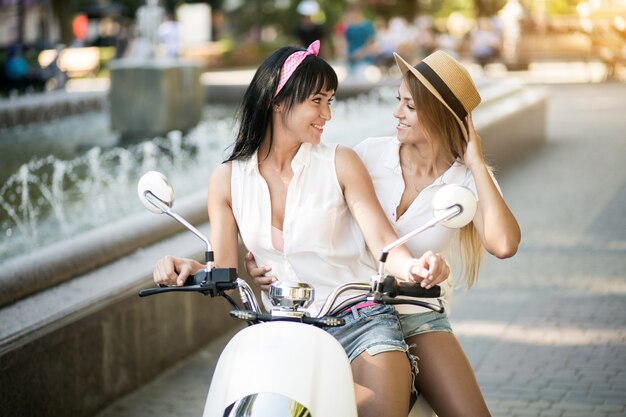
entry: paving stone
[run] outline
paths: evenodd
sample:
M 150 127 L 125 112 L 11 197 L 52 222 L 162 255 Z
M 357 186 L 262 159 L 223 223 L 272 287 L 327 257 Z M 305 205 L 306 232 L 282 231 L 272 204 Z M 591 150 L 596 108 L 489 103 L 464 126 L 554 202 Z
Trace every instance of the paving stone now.
M 563 414 L 564 413 L 560 410 L 548 409 L 546 410 L 542 410 L 539 414 L 538 416 L 541 417 L 561 417 Z

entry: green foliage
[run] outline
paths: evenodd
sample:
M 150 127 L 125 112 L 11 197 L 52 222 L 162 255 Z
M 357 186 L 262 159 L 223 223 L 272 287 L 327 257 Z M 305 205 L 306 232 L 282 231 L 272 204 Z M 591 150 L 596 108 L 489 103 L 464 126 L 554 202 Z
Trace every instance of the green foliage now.
M 467 16 L 472 16 L 474 13 L 473 3 L 468 0 L 420 0 L 420 13 L 429 14 L 436 18 L 445 18 L 454 12 L 459 12 Z
M 473 0 L 474 4 L 475 16 L 492 16 L 498 13 L 505 5 L 507 0 Z
M 580 1 L 578 0 L 551 0 L 551 1 L 545 1 L 546 11 L 548 14 L 553 16 L 558 15 L 570 15 L 576 13 L 576 7 Z

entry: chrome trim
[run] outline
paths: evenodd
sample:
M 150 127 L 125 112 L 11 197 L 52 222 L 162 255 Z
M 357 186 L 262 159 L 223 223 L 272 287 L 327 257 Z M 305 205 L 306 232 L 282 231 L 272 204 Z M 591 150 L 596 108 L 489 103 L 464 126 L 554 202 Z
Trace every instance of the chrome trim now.
M 223 417 L 313 417 L 310 411 L 303 405 L 297 401 L 287 397 L 281 394 L 268 392 L 262 392 L 249 395 L 238 400 L 225 409 Z
M 356 294 L 356 295 L 348 297 L 338 304 L 330 309 L 328 313 L 332 316 L 344 310 L 349 305 L 365 301 L 372 300 L 372 297 L 368 297 L 367 294 Z
M 258 314 L 263 314 L 259 306 L 257 299 L 248 283 L 244 280 L 238 277 L 235 281 L 237 284 L 239 291 L 240 298 L 242 303 L 246 309 L 251 310 Z
M 291 317 L 300 319 L 301 318 L 307 315 L 306 311 L 297 311 L 289 309 L 277 308 L 270 310 L 271 317 L 284 317 L 286 318 Z
M 316 317 L 322 317 L 327 315 L 333 306 L 338 296 L 342 293 L 346 291 L 353 290 L 364 290 L 369 291 L 372 289 L 372 285 L 369 283 L 347 283 L 335 288 L 328 296 L 325 301 L 322 307 Z
M 279 307 L 284 307 L 293 310 L 300 308 L 306 308 L 313 302 L 315 291 L 311 285 L 304 283 L 292 281 L 280 281 L 270 285 L 268 295 L 272 305 Z

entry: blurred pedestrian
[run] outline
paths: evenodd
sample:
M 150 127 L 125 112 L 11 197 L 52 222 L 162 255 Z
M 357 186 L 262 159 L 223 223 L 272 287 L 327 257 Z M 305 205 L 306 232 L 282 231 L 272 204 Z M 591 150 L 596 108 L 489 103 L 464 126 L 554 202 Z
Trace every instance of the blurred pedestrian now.
M 297 11 L 300 16 L 298 24 L 295 30 L 295 34 L 299 42 L 299 46 L 305 47 L 317 40 L 323 41 L 325 34 L 323 26 L 314 21 L 314 16 L 320 12 L 319 4 L 314 0 L 305 0 L 300 3 L 297 8 Z
M 357 4 L 349 4 L 346 14 L 346 21 L 345 34 L 347 53 L 348 72 L 350 76 L 359 76 L 364 67 L 375 62 L 375 37 L 376 33 L 372 22 L 364 17 L 361 7 Z
M 418 56 L 420 60 L 434 52 L 437 46 L 436 43 L 436 36 L 432 17 L 425 15 L 418 17 L 415 22 L 418 37 L 417 41 L 419 46 Z
M 470 40 L 470 48 L 474 61 L 484 69 L 486 65 L 492 62 L 499 54 L 500 42 L 500 38 L 488 17 L 482 17 L 478 19 L 476 28 L 470 33 L 469 42 Z
M 445 52 L 452 57 L 456 59 L 459 57 L 458 53 L 460 45 L 460 39 L 459 39 L 452 35 L 446 26 L 442 25 L 441 29 L 436 32 L 436 41 L 437 49 Z
M 393 54 L 396 50 L 398 45 L 390 28 L 390 24 L 384 18 L 380 17 L 374 21 L 376 34 L 375 47 L 376 50 L 375 55 L 375 61 L 377 66 L 387 74 L 395 64 Z
M 23 79 L 27 76 L 29 70 L 29 66 L 26 60 L 22 55 L 22 49 L 21 45 L 17 44 L 9 48 L 7 58 L 4 65 L 4 69 L 5 75 L 7 79 L 13 82 L 19 81 Z
M 179 25 L 172 15 L 167 13 L 158 28 L 157 34 L 159 42 L 162 48 L 162 53 L 165 58 L 178 58 L 180 53 Z

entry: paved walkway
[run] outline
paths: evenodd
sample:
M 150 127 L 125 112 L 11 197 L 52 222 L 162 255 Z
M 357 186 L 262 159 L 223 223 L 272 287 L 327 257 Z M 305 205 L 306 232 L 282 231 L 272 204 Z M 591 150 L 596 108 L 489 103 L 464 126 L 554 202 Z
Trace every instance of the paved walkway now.
M 517 255 L 508 261 L 487 258 L 477 287 L 469 292 L 457 291 L 454 300 L 453 325 L 474 367 L 493 417 L 609 417 L 626 416 L 626 217 L 626 83 L 550 85 L 547 130 L 548 143 L 498 175 L 506 196 L 522 227 L 523 242 Z M 217 354 L 227 339 L 227 335 L 143 388 L 113 404 L 97 417 L 132 417 L 175 415 L 180 417 L 201 415 L 210 378 Z
M 522 227 L 523 242 L 518 255 L 507 261 L 487 260 L 478 288 L 468 293 L 461 293 L 455 300 L 454 327 L 469 355 L 490 408 L 494 416 L 591 417 L 626 416 L 626 217 L 626 169 L 623 161 L 626 156 L 626 85 L 614 83 L 551 87 L 547 129 L 548 142 L 545 146 L 505 172 L 501 180 L 504 191 Z

